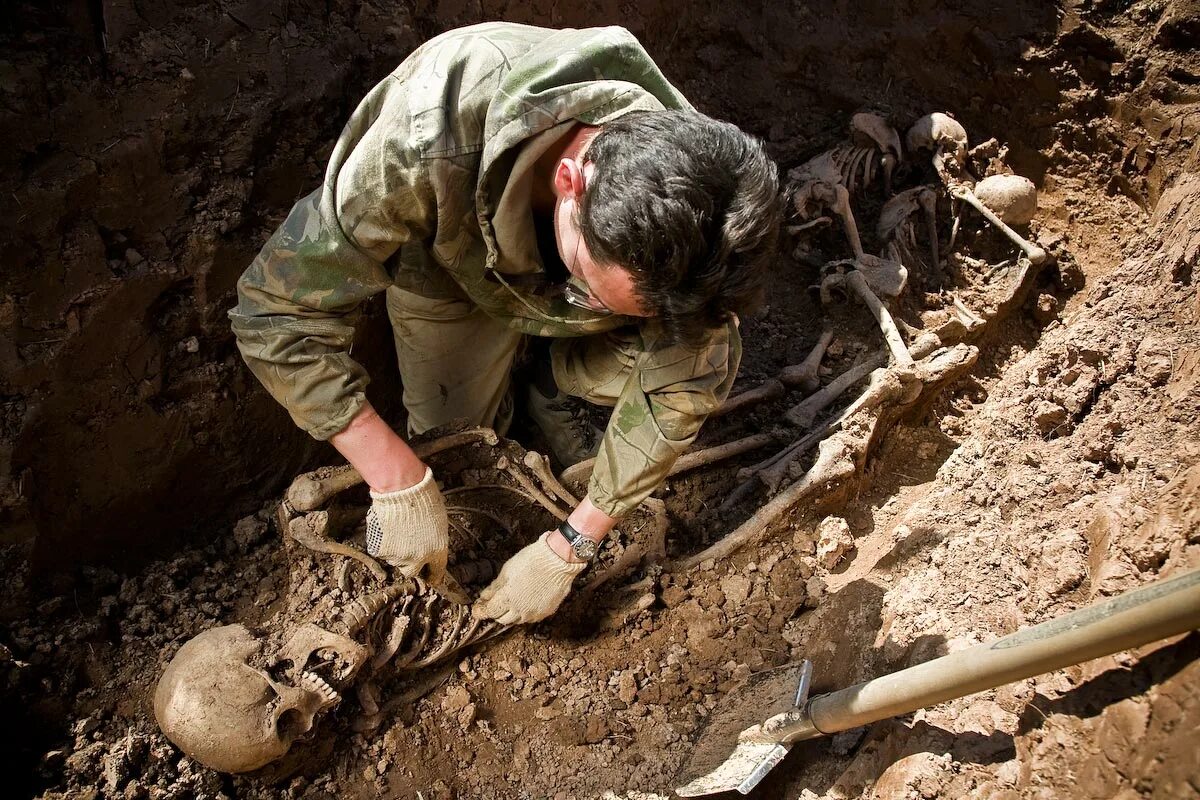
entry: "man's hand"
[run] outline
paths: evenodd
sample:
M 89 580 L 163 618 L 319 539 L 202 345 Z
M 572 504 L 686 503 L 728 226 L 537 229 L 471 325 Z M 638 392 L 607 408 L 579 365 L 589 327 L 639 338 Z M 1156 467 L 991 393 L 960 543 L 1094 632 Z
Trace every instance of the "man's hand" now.
M 448 520 L 443 498 L 430 469 L 426 468 L 424 478 L 414 486 L 390 492 L 370 492 L 373 501 L 367 516 L 367 552 L 396 568 L 407 577 L 416 577 L 427 567 L 427 579 L 435 585 L 440 583 L 445 575 L 448 556 Z
M 474 610 L 477 616 L 494 619 L 504 625 L 537 622 L 554 613 L 570 591 L 573 578 L 586 567 L 586 562 L 568 563 L 552 550 L 546 541 L 552 532 L 546 532 L 536 541 L 516 553 L 505 563 L 496 579 L 482 591 Z

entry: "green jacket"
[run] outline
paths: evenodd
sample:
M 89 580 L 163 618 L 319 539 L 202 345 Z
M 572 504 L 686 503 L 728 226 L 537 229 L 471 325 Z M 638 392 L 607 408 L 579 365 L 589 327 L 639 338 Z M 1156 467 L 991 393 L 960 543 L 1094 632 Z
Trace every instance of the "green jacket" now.
M 560 295 L 541 291 L 546 281 L 540 268 L 508 262 L 498 248 L 491 221 L 521 143 L 567 120 L 598 126 L 631 111 L 691 108 L 629 32 L 618 27 L 557 31 L 508 23 L 486 23 L 445 33 L 422 45 L 364 98 L 343 130 L 333 150 L 322 187 L 300 200 L 238 281 L 238 305 L 229 312 L 239 348 L 251 370 L 301 427 L 320 440 L 341 431 L 364 404 L 368 375 L 349 355 L 358 309 L 364 299 L 394 284 L 427 297 L 467 297 L 491 316 L 527 334 L 558 337 L 587 335 L 639 323 L 626 317 L 597 315 L 567 304 Z M 691 443 L 705 417 L 728 394 L 741 352 L 733 324 L 688 347 L 660 345 L 655 322 L 641 322 L 645 350 L 609 424 L 589 494 L 604 511 L 617 517 L 639 504 L 662 480 L 675 458 Z

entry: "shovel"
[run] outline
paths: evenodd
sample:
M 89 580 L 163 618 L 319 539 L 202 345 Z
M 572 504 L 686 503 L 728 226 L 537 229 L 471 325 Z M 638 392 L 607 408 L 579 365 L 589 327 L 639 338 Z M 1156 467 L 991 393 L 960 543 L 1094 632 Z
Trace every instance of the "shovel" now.
M 797 742 L 839 732 L 1177 635 L 1200 627 L 1200 569 L 1170 577 L 998 639 L 831 693 L 807 697 L 813 668 L 809 662 L 760 673 L 726 696 L 696 743 L 690 760 L 678 777 L 677 795 L 689 798 L 733 790 L 747 795 Z M 758 712 L 761 722 L 741 729 L 741 721 Z

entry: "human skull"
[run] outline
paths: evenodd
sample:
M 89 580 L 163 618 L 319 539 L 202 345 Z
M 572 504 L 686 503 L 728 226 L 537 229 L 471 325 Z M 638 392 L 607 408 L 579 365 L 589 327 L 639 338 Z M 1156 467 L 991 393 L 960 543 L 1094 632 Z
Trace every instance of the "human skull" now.
M 935 112 L 918 119 L 906 133 L 906 146 L 910 152 L 933 150 L 933 165 L 944 181 L 965 166 L 968 146 L 968 135 L 963 126 L 950 116 L 939 112 Z
M 310 730 L 317 715 L 337 704 L 339 697 L 331 685 L 302 664 L 293 666 L 292 673 L 298 675 L 294 685 L 273 678 L 267 671 L 249 665 L 261 655 L 265 644 L 240 623 L 207 630 L 183 645 L 168 666 L 158 684 L 154 701 L 155 716 L 165 735 L 187 755 L 216 770 L 233 773 L 248 772 L 265 765 L 284 755 L 296 739 Z
M 1010 175 L 993 175 L 982 180 L 976 185 L 974 192 L 977 198 L 1007 224 L 1019 226 L 1028 224 L 1034 217 L 1037 207 L 1037 191 L 1032 181 L 1022 176 L 1009 174 Z

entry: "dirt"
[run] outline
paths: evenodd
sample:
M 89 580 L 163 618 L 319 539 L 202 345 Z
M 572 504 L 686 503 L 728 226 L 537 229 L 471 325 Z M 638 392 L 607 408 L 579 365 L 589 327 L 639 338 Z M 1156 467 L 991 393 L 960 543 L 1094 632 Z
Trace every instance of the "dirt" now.
M 0 284 L 0 536 L 8 578 L 0 592 L 0 706 L 13 734 L 4 758 L 13 797 L 667 797 L 694 738 L 723 697 L 747 676 L 806 657 L 815 661 L 814 692 L 828 691 L 1008 633 L 1200 562 L 1200 311 L 1194 273 L 1200 247 L 1199 6 L 1194 2 L 1017 3 L 1002 10 L 976 1 L 806 5 L 769 3 L 754 12 L 732 4 L 404 4 L 282 2 L 22 4 L 0 27 L 0 125 L 8 145 L 0 188 L 5 265 Z M 224 316 L 237 275 L 296 198 L 317 182 L 339 126 L 364 91 L 420 42 L 441 30 L 488 17 L 559 26 L 619 23 L 631 28 L 696 105 L 760 135 L 785 168 L 841 142 L 850 113 L 870 107 L 902 127 L 932 109 L 953 112 L 977 144 L 994 137 L 1041 194 L 1031 235 L 1059 256 L 1022 305 L 985 334 L 973 370 L 885 431 L 833 521 L 799 507 L 757 547 L 685 573 L 635 572 L 591 594 L 576 593 L 554 619 L 485 644 L 445 670 L 398 680 L 386 692 L 426 691 L 370 734 L 353 733 L 354 703 L 348 701 L 302 748 L 293 773 L 224 777 L 180 755 L 155 728 L 149 701 L 161 669 L 187 638 L 220 623 L 269 624 L 295 597 L 295 557 L 270 523 L 280 491 L 299 470 L 336 459 L 300 434 L 240 365 Z M 1191 634 L 798 746 L 756 793 L 763 798 L 1195 797 L 1200 791 L 1194 744 L 1200 723 L 1200 638 Z M 744 323 L 746 353 L 738 388 L 750 388 L 803 358 L 825 324 L 835 328 L 825 381 L 880 344 L 863 308 L 822 309 L 808 292 L 822 260 L 848 255 L 835 230 L 782 255 L 767 310 Z M 669 557 L 698 552 L 766 502 L 761 493 L 723 515 L 715 512 L 753 456 L 672 479 L 665 491 Z M 368 363 L 376 405 L 394 414 L 397 382 L 379 309 L 373 307 L 354 354 Z M 777 428 L 795 394 L 706 425 L 701 445 Z M 916 328 L 942 304 L 939 279 L 917 274 L 896 315 Z M 992 265 L 1012 250 L 968 216 L 961 245 Z M 505 548 L 529 540 L 546 521 L 520 515 Z M 502 552 L 461 553 L 458 568 L 480 563 L 476 586 Z M 878 199 L 856 198 L 855 213 L 873 221 Z M 310 557 L 312 581 L 330 580 L 329 564 Z M 930 177 L 927 168 L 905 167 L 902 187 Z

